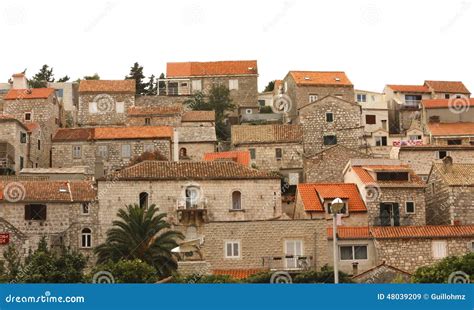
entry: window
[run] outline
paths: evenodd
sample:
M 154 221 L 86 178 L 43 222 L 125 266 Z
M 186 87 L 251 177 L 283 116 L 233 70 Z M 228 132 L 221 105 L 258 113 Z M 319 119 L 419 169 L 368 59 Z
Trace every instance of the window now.
M 241 192 L 239 191 L 234 191 L 232 194 L 232 210 L 240 210 L 242 209 L 241 202 Z
M 422 100 L 422 96 L 420 95 L 405 95 L 405 105 L 414 107 L 418 107 L 421 100 Z
M 302 256 L 303 254 L 303 244 L 301 240 L 286 240 L 285 243 L 285 256 L 287 257 L 285 263 L 286 264 L 286 268 L 290 269 L 299 267 L 298 266 L 298 258 Z
M 129 144 L 125 144 L 121 146 L 121 152 L 122 158 L 130 158 L 131 156 L 131 146 Z
M 155 148 L 154 144 L 150 143 L 146 144 L 144 146 L 144 152 L 154 152 Z
M 259 99 L 258 102 L 260 108 L 264 107 L 265 105 L 265 100 L 263 100 Z
M 147 125 L 151 125 L 151 118 L 145 118 L 144 122 L 146 126 Z
M 375 142 L 376 146 L 387 146 L 387 137 L 385 136 L 375 136 Z
M 318 100 L 318 95 L 314 94 L 310 94 L 309 97 L 309 103 L 312 103 Z
M 257 159 L 256 158 L 256 149 L 252 148 L 250 149 L 249 150 L 250 154 L 250 158 L 253 160 Z
M 406 201 L 405 204 L 405 210 L 407 214 L 411 214 L 415 213 L 415 203 L 412 201 Z
M 108 149 L 107 145 L 99 145 L 97 149 L 97 156 L 101 157 L 102 159 L 106 159 L 108 156 Z
M 61 98 L 63 97 L 63 89 L 55 89 L 55 91 L 56 97 Z
M 91 241 L 92 237 L 92 234 L 91 229 L 87 228 L 83 228 L 81 232 L 81 247 L 84 248 L 90 248 L 92 245 Z
M 27 121 L 31 121 L 31 112 L 28 112 L 24 114 L 24 120 Z
M 186 205 L 186 209 L 196 208 L 197 206 L 201 195 L 200 188 L 195 186 L 188 186 L 185 190 Z
M 40 150 L 41 150 L 41 140 L 38 139 L 37 142 L 37 149 Z
M 225 257 L 228 258 L 240 258 L 240 241 L 226 241 L 225 244 Z
M 377 181 L 408 181 L 409 179 L 409 173 L 407 172 L 378 172 L 376 173 L 377 177 Z
M 436 156 L 437 154 L 437 159 L 443 159 L 448 156 L 448 153 L 449 152 L 445 151 L 439 150 L 441 151 L 437 151 Z
M 147 192 L 143 192 L 139 194 L 139 204 L 140 208 L 147 208 L 148 206 L 149 194 Z
M 449 94 L 445 94 L 445 99 L 450 99 L 450 95 Z
M 337 143 L 337 139 L 336 135 L 326 135 L 323 137 L 323 141 L 324 145 L 336 145 Z
M 47 209 L 46 205 L 38 204 L 28 204 L 30 205 L 25 205 L 25 220 L 29 221 L 30 220 L 36 220 L 45 221 L 46 219 L 47 213 Z
M 97 109 L 97 103 L 95 102 L 89 102 L 89 113 L 94 114 L 98 112 Z
M 447 242 L 445 241 L 432 241 L 432 250 L 433 258 L 437 259 L 441 259 L 446 257 L 447 255 Z
M 383 129 L 386 130 L 387 130 L 387 120 L 381 120 L 382 126 Z
M 238 90 L 239 86 L 238 85 L 238 80 L 236 79 L 233 79 L 229 80 L 229 90 Z
M 344 205 L 343 208 L 337 213 L 340 214 L 346 214 L 347 212 L 347 205 L 344 201 Z M 326 211 L 327 209 L 327 213 L 332 214 L 332 210 L 331 207 L 332 203 L 328 203 L 327 206 Z
M 20 132 L 20 143 L 24 144 L 27 143 L 27 134 L 23 132 Z
M 371 125 L 376 124 L 376 115 L 366 115 L 365 118 L 366 124 Z
M 193 80 L 192 83 L 192 91 L 194 92 L 201 91 L 202 89 L 202 84 L 201 80 Z
M 366 102 L 366 94 L 357 94 L 357 102 Z
M 410 135 L 409 138 L 409 140 L 413 141 L 416 140 L 422 140 L 422 136 L 420 135 Z
M 186 158 L 187 156 L 187 149 L 183 147 L 181 149 L 180 147 L 179 156 L 181 158 Z
M 124 107 L 124 102 L 116 102 L 116 112 L 119 113 L 124 113 L 125 108 Z
M 460 139 L 448 139 L 447 142 L 448 145 L 462 145 L 462 140 Z
M 82 215 L 86 215 L 90 214 L 90 204 L 88 203 L 85 203 L 81 204 L 81 213 Z
M 333 122 L 334 120 L 334 116 L 332 112 L 326 112 L 326 122 Z
M 80 158 L 82 157 L 81 146 L 76 146 L 78 145 L 74 146 L 73 147 L 73 151 L 72 149 L 73 154 L 73 158 Z
M 349 246 L 340 246 L 340 260 L 365 260 L 368 258 L 367 245 L 353 245 Z
M 20 169 L 21 171 L 24 167 L 24 159 L 21 155 L 20 157 Z
M 280 148 L 276 148 L 275 151 L 275 156 L 276 160 L 281 160 L 282 158 L 282 149 Z

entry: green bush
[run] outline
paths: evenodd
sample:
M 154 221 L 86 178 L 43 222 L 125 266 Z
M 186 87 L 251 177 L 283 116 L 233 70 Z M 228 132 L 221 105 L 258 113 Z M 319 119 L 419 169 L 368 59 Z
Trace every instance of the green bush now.
M 445 258 L 439 262 L 431 266 L 426 266 L 418 268 L 413 275 L 412 280 L 415 283 L 447 283 L 450 275 L 455 272 L 463 272 L 468 275 L 472 279 L 474 276 L 474 253 L 470 253 L 463 256 L 453 256 Z
M 325 266 L 321 268 L 321 271 L 308 271 L 297 274 L 293 279 L 293 283 L 334 283 L 334 271 L 332 267 Z M 343 272 L 339 272 L 339 283 L 353 283 L 351 277 L 347 274 Z
M 102 271 L 106 271 L 111 273 L 116 284 L 117 283 L 156 283 L 159 279 L 158 273 L 154 267 L 139 259 L 129 260 L 122 259 L 116 262 L 110 261 L 106 263 L 97 265 L 93 269 L 91 279 L 92 281 L 93 274 L 95 274 Z
M 235 283 L 239 283 L 239 281 L 227 275 L 206 275 L 195 274 L 191 275 L 183 276 L 178 276 L 174 278 L 174 283 L 189 284 L 216 284 Z
M 273 113 L 272 107 L 270 106 L 265 106 L 261 107 L 259 112 L 262 113 L 266 114 Z
M 242 281 L 246 283 L 270 283 L 273 272 L 260 272 L 250 276 L 243 280 Z

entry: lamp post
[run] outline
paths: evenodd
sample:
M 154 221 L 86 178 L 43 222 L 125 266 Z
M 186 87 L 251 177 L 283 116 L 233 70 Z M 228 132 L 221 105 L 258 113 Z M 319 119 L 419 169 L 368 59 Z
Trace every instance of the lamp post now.
M 335 284 L 339 283 L 338 264 L 338 259 L 337 238 L 337 215 L 340 210 L 344 207 L 344 203 L 343 202 L 340 198 L 337 198 L 332 201 L 331 206 L 331 211 L 333 215 L 333 257 L 334 267 L 333 265 L 334 271 L 334 282 Z

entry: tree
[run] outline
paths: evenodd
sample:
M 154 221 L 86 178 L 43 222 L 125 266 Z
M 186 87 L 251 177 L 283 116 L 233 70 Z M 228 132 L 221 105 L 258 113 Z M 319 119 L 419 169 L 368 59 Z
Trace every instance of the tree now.
M 134 79 L 136 83 L 136 95 L 146 95 L 147 91 L 147 84 L 142 81 L 145 77 L 143 73 L 143 66 L 140 66 L 136 61 L 132 67 L 131 67 L 129 75 L 124 78 L 127 79 Z
M 93 270 L 94 274 L 101 271 L 107 271 L 111 273 L 114 279 L 114 283 L 154 283 L 158 281 L 158 277 L 156 269 L 145 262 L 141 261 L 140 259 L 128 260 L 122 259 L 116 262 L 110 261 L 106 263 L 97 265 Z
M 139 259 L 154 267 L 160 277 L 168 276 L 177 270 L 177 264 L 174 256 L 171 250 L 179 245 L 176 242 L 184 237 L 181 233 L 170 229 L 170 224 L 165 221 L 166 214 L 162 213 L 158 214 L 159 210 L 153 205 L 143 208 L 136 204 L 134 205 L 129 205 L 124 209 L 120 209 L 117 214 L 118 220 L 113 221 L 113 228 L 107 231 L 106 242 L 95 249 L 98 259 L 98 264 L 107 263 L 108 261 L 117 262 L 122 259 L 128 260 Z
M 19 252 L 14 244 L 10 244 L 6 250 L 3 254 L 6 264 L 5 268 L 6 274 L 6 278 L 10 281 L 11 281 L 17 277 L 20 272 L 21 261 Z
M 35 88 L 43 88 L 47 87 L 47 83 L 49 82 L 53 82 L 55 81 L 53 72 L 53 68 L 51 68 L 46 64 L 44 65 L 43 65 L 39 72 L 33 76 L 33 77 L 29 82 L 30 87 Z
M 152 74 L 149 78 L 149 80 L 145 87 L 146 91 L 146 95 L 151 96 L 157 95 L 158 87 L 158 86 L 155 80 L 155 76 L 153 75 Z
M 270 81 L 267 85 L 264 90 L 264 92 L 269 92 L 274 90 L 275 85 L 275 81 Z
M 57 80 L 59 81 L 56 82 L 62 83 L 66 82 L 70 80 L 70 77 L 66 75 L 65 76 Z
M 472 279 L 474 276 L 474 253 L 470 253 L 463 256 L 453 256 L 445 258 L 437 263 L 431 266 L 426 266 L 418 268 L 415 272 L 413 276 L 412 281 L 416 283 L 447 283 L 452 275 L 457 272 L 463 272 L 458 275 L 461 277 L 461 281 L 464 274 Z M 468 278 L 464 279 L 468 281 Z

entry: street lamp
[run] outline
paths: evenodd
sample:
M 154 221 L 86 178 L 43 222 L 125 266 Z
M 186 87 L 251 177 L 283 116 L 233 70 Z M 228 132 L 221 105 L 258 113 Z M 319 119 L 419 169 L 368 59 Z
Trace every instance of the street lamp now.
M 331 206 L 331 211 L 333 215 L 333 250 L 334 272 L 334 276 L 335 284 L 339 283 L 338 264 L 338 259 L 337 238 L 337 215 L 340 210 L 344 207 L 344 203 L 343 202 L 340 198 L 337 198 L 332 201 Z

